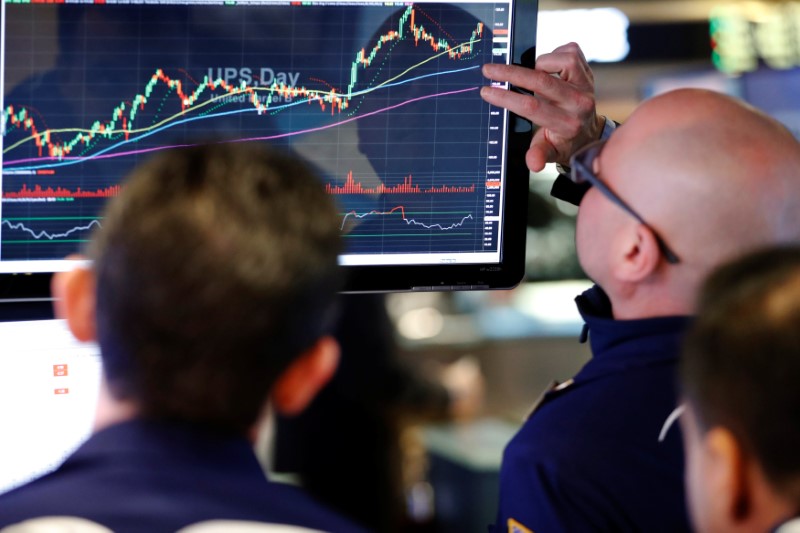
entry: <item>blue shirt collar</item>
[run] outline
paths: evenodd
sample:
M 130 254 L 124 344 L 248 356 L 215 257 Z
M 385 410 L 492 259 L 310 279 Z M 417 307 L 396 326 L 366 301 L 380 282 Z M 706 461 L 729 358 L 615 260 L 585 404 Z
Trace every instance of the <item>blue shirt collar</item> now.
M 581 340 L 585 341 L 588 337 L 594 357 L 581 373 L 593 374 L 623 367 L 640 366 L 673 362 L 677 360 L 683 335 L 692 320 L 690 316 L 671 316 L 626 320 L 613 319 L 611 302 L 601 288 L 596 285 L 576 298 L 578 309 L 585 322 Z

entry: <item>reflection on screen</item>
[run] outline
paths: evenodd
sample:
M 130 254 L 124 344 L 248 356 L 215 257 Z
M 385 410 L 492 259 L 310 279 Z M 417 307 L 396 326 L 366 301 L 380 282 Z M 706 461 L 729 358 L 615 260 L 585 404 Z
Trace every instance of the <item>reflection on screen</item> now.
M 0 221 L 0 272 L 48 271 L 66 268 L 58 260 L 80 248 L 94 228 L 102 226 L 101 206 L 120 191 L 120 179 L 152 152 L 189 145 L 212 137 L 221 142 L 271 142 L 304 156 L 324 177 L 326 189 L 340 205 L 340 228 L 348 244 L 340 262 L 353 265 L 381 265 L 500 262 L 507 114 L 482 102 L 477 91 L 485 82 L 479 67 L 486 62 L 510 62 L 511 1 L 415 2 L 328 1 L 82 0 L 61 4 L 35 0 L 3 2 L 2 155 L 2 209 Z
M 4 492 L 56 468 L 68 455 L 88 437 L 93 421 L 101 372 L 99 352 L 95 344 L 85 344 L 75 341 L 61 319 L 40 321 L 10 322 L 0 323 L 0 406 L 0 435 L 0 492 Z

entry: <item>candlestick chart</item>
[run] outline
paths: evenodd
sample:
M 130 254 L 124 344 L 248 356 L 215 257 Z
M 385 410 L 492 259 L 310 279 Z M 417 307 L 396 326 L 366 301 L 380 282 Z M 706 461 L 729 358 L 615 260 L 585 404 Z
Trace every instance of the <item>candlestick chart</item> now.
M 289 5 L 237 6 L 122 4 L 66 6 L 67 21 L 59 21 L 59 47 L 54 66 L 32 70 L 30 47 L 5 46 L 4 91 L 2 122 L 2 259 L 51 259 L 73 252 L 101 222 L 102 206 L 119 193 L 123 176 L 152 153 L 207 142 L 266 142 L 299 152 L 321 171 L 326 189 L 339 203 L 349 253 L 391 253 L 484 250 L 486 182 L 493 122 L 489 107 L 478 97 L 482 63 L 505 60 L 493 50 L 493 32 L 503 32 L 494 3 L 470 5 L 469 11 L 455 4 L 371 4 L 294 2 Z M 53 39 L 40 5 L 8 5 L 7 22 L 28 30 L 28 44 Z M 365 183 L 352 169 L 370 167 L 373 180 Z

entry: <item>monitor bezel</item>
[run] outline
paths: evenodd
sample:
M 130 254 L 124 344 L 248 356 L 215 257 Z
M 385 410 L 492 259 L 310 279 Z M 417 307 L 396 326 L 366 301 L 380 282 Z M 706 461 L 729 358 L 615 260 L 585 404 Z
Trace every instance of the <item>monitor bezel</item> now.
M 499 262 L 464 264 L 346 265 L 342 266 L 346 280 L 343 293 L 371 292 L 441 291 L 510 289 L 521 283 L 525 274 L 526 227 L 529 172 L 525 164 L 525 156 L 534 130 L 528 122 L 510 113 L 507 118 L 506 173 L 503 188 L 503 214 Z M 513 63 L 533 68 L 535 63 L 536 26 L 538 15 L 538 0 L 515 0 L 512 5 L 512 32 L 511 53 Z M 31 272 L 27 273 L 0 273 L 0 302 L 35 302 L 50 298 L 50 284 L 53 272 Z

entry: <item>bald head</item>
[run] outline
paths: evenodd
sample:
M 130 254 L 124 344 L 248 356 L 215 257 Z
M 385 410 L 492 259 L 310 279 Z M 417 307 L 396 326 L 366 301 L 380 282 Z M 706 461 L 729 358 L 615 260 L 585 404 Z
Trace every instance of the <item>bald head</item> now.
M 669 265 L 662 261 L 653 262 L 652 276 L 637 278 L 636 282 L 646 282 L 648 291 L 663 289 L 679 300 L 676 306 L 691 306 L 699 281 L 713 268 L 723 262 L 763 244 L 800 241 L 800 146 L 788 130 L 776 121 L 730 97 L 704 90 L 688 89 L 667 93 L 643 103 L 609 141 L 597 161 L 599 176 L 635 208 L 681 258 L 680 265 Z M 608 287 L 599 280 L 614 301 L 618 289 L 623 291 L 617 298 L 634 297 L 635 289 L 644 289 L 642 285 L 615 286 L 613 264 L 584 264 L 587 271 L 598 270 Z M 637 222 L 629 217 L 620 219 L 620 229 L 629 228 Z

